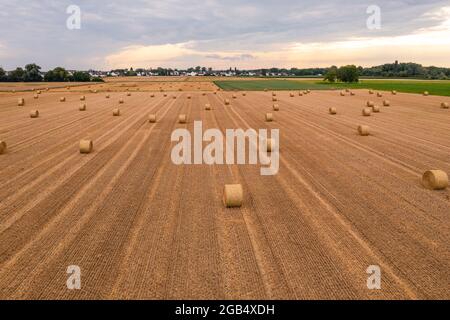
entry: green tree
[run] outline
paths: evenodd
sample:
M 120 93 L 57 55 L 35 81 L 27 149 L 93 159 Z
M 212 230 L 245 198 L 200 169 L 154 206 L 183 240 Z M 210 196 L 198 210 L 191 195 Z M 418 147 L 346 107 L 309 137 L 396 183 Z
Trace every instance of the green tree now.
M 358 82 L 359 80 L 359 75 L 358 68 L 354 65 L 346 65 L 348 66 L 343 66 L 338 69 L 337 72 L 337 78 L 339 81 L 351 83 L 349 82 Z
M 77 71 L 73 73 L 73 81 L 80 82 L 87 82 L 91 81 L 91 77 L 88 72 Z
M 6 81 L 7 79 L 6 73 L 2 67 L 0 67 L 0 81 Z
M 124 74 L 127 76 L 137 76 L 137 74 L 133 69 L 132 67 L 131 69 Z
M 15 69 L 16 70 L 10 72 L 8 76 L 8 80 L 13 82 L 17 82 L 24 81 L 25 76 L 26 72 L 21 68 L 19 67 Z
M 45 74 L 44 79 L 45 81 L 54 82 L 62 82 L 69 81 L 69 74 L 64 68 L 60 67 L 56 67 L 55 69 L 49 71 Z
M 336 82 L 337 78 L 337 72 L 338 70 L 336 66 L 332 66 L 327 72 L 324 77 L 324 81 L 332 82 L 332 83 Z
M 36 82 L 41 81 L 42 81 L 42 76 L 41 78 L 40 71 L 41 67 L 34 63 L 30 64 L 28 64 L 25 66 L 25 70 L 24 81 Z

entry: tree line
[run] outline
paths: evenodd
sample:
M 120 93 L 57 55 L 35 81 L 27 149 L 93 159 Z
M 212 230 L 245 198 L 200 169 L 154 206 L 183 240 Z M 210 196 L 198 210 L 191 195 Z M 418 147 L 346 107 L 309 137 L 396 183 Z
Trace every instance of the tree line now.
M 419 64 L 413 63 L 402 63 L 394 62 L 396 63 L 382 65 L 368 68 L 358 67 L 354 65 L 343 66 L 339 68 L 335 66 L 330 67 L 326 72 L 324 77 L 324 81 L 333 82 L 339 81 L 344 82 L 358 82 L 360 77 L 389 78 L 413 78 L 435 80 L 446 80 L 450 79 L 450 68 L 434 67 L 435 66 L 425 67 Z
M 357 82 L 359 77 L 394 78 L 408 78 L 431 79 L 443 80 L 450 79 L 450 68 L 435 67 L 433 66 L 427 67 L 414 63 L 396 63 L 387 64 L 366 68 L 360 66 L 350 65 L 340 67 L 334 66 L 327 68 L 308 68 L 304 69 L 294 68 L 274 68 L 251 70 L 238 70 L 238 68 L 226 70 L 232 72 L 238 76 L 247 76 L 250 74 L 257 76 L 267 76 L 306 77 L 310 76 L 319 77 L 324 77 L 325 81 L 333 82 L 337 81 L 348 82 Z M 61 66 L 46 72 L 41 72 L 41 67 L 33 63 L 27 65 L 23 68 L 19 67 L 12 71 L 6 72 L 0 66 L 0 81 L 21 82 L 57 81 L 59 82 L 74 81 L 78 82 L 99 81 L 104 81 L 99 77 L 91 76 L 88 72 L 76 71 L 71 74 Z M 213 75 L 215 71 L 210 68 L 197 66 L 197 67 L 184 70 L 162 68 L 152 69 L 152 73 L 160 75 L 173 75 L 174 71 L 201 72 L 206 75 Z M 148 70 L 140 68 L 134 70 L 132 69 L 118 69 L 110 71 L 121 76 L 135 76 L 140 73 L 146 74 Z
M 7 72 L 2 68 L 0 66 L 0 82 L 39 82 L 43 81 L 48 82 L 82 82 L 99 81 L 103 81 L 100 77 L 92 77 L 88 72 L 80 71 L 76 71 L 72 74 L 65 69 L 61 67 L 57 67 L 52 70 L 45 72 L 41 72 L 41 67 L 34 63 L 30 63 L 32 64 L 27 64 L 24 68 L 18 67 L 14 70 Z

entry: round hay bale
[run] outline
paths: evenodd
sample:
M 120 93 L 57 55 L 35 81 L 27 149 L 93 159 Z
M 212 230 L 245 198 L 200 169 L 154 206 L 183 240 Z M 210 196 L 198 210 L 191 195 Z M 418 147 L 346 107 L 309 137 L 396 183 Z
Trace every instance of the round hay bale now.
M 310 91 L 312 90 L 308 89 L 306 91 L 308 94 L 312 92 Z
M 390 106 L 390 101 L 388 100 L 384 100 L 383 102 L 383 106 Z
M 445 109 L 449 109 L 449 103 L 443 102 L 441 104 L 441 108 Z
M 85 99 L 86 99 L 84 95 L 80 97 L 80 101 L 85 101 Z
M 272 96 L 275 96 L 278 95 L 274 92 L 272 92 Z
M 93 150 L 93 141 L 88 139 L 82 139 L 84 140 L 80 140 L 79 147 L 81 155 L 82 154 L 88 154 L 92 152 Z
M 121 97 L 119 100 L 119 104 L 123 104 L 124 102 L 124 101 Z
M 110 98 L 110 95 L 106 95 L 105 98 L 108 99 Z
M 176 99 L 177 98 L 174 94 L 172 97 L 172 99 Z
M 337 110 L 336 107 L 331 107 L 329 108 L 329 112 L 332 116 L 333 115 L 337 114 Z
M 423 174 L 422 179 L 422 184 L 426 189 L 435 190 L 442 190 L 448 187 L 448 177 L 447 173 L 441 170 L 428 170 Z
M 70 90 L 70 87 L 68 86 L 65 88 L 68 90 Z
M 6 153 L 7 149 L 7 145 L 5 141 L 1 141 L 0 139 L 0 154 L 2 154 Z
M 355 92 L 351 91 L 353 92 L 350 92 L 351 97 L 352 96 L 355 96 Z
M 392 89 L 392 93 L 391 91 L 392 95 L 396 95 L 397 93 L 397 91 L 393 90 Z
M 295 96 L 293 92 L 291 92 L 290 95 L 290 97 L 294 97 Z
M 366 125 L 359 125 L 357 130 L 358 130 L 359 135 L 364 136 L 368 136 L 370 133 L 370 127 Z
M 366 106 L 370 108 L 374 106 L 376 104 L 372 101 L 367 101 L 366 105 L 368 105 Z
M 298 93 L 299 96 L 303 96 L 303 93 L 301 92 Z
M 39 96 L 41 94 L 41 90 L 37 90 L 38 91 L 36 92 Z
M 25 104 L 25 99 L 23 98 L 19 98 L 18 101 L 18 106 L 24 106 Z
M 271 113 L 267 113 L 266 112 L 265 117 L 266 122 L 272 122 L 273 120 L 273 114 Z
M 156 121 L 156 114 L 149 114 L 149 115 L 148 119 L 150 123 L 155 123 Z
M 38 99 L 39 97 L 38 93 L 37 95 L 36 93 L 34 96 L 34 99 Z
M 233 94 L 232 97 L 233 99 L 237 99 L 237 95 L 235 94 Z
M 167 97 L 167 93 L 164 93 L 163 96 L 166 97 Z M 190 99 L 189 97 L 188 99 Z
M 84 103 L 79 106 L 79 111 L 86 111 L 87 105 Z
M 349 93 L 350 91 L 347 87 L 345 90 L 346 93 Z
M 182 88 L 179 88 L 178 91 L 182 91 Z
M 274 102 L 278 101 L 276 97 L 272 97 L 272 101 Z
M 154 96 L 156 95 L 152 93 L 150 96 L 152 98 L 156 97 Z
M 303 94 L 306 95 L 309 93 L 306 89 L 304 92 L 303 90 Z
M 204 92 L 203 91 L 202 96 L 206 96 L 206 93 Z
M 242 92 L 242 96 L 246 96 L 246 92 Z
M 66 98 L 64 97 L 60 97 L 60 102 L 65 102 L 66 100 Z
M 208 103 L 206 103 L 205 106 L 205 110 L 211 110 L 211 105 Z
M 30 113 L 30 117 L 33 118 L 38 118 L 39 116 L 39 111 L 37 110 L 32 110 Z
M 362 113 L 363 116 L 370 116 L 372 112 L 372 109 L 370 108 L 363 108 Z
M 377 97 L 382 97 L 383 95 L 382 94 L 378 92 L 377 95 Z
M 265 87 L 264 92 L 267 92 L 269 90 L 266 88 Z
M 341 91 L 340 94 L 340 96 L 345 96 L 345 92 Z
M 179 123 L 181 124 L 185 124 L 187 122 L 187 118 L 186 114 L 180 114 L 179 117 Z
M 227 184 L 224 186 L 223 197 L 223 201 L 224 205 L 228 208 L 239 207 L 241 207 L 243 202 L 243 189 L 241 184 Z
M 429 94 L 428 90 L 427 92 L 426 90 L 423 94 L 424 96 L 428 96 Z
M 277 104 L 273 104 L 273 110 L 275 111 L 279 111 L 279 105 Z
M 190 94 L 189 96 L 188 94 L 187 99 L 191 99 L 192 98 Z
M 115 108 L 114 110 L 113 108 L 113 116 L 120 116 L 120 109 L 119 108 Z
M 374 91 L 373 90 L 369 90 L 369 94 L 374 94 Z
M 272 152 L 273 149 L 275 149 L 275 139 L 270 138 L 266 140 L 266 151 L 268 152 Z
M 127 96 L 131 96 L 131 93 L 129 92 L 128 91 Z
M 226 104 L 224 105 L 230 105 L 230 100 L 229 99 L 225 99 L 224 103 Z
M 380 107 L 376 105 L 372 107 L 372 111 L 375 113 L 379 113 L 380 111 Z

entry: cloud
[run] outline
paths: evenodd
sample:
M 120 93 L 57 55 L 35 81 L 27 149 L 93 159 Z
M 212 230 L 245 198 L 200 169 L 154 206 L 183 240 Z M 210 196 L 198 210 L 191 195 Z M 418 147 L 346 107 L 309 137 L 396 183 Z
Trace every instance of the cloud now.
M 439 24 L 431 27 L 422 28 L 408 35 L 400 35 L 373 37 L 351 37 L 343 41 L 311 42 L 287 42 L 270 47 L 269 50 L 252 50 L 237 52 L 220 50 L 220 46 L 213 45 L 211 41 L 194 41 L 172 45 L 131 47 L 125 48 L 119 52 L 107 57 L 109 64 L 115 66 L 149 66 L 186 67 L 194 65 L 210 65 L 221 68 L 227 68 L 231 66 L 242 68 L 267 68 L 275 66 L 290 68 L 294 66 L 301 67 L 353 64 L 368 66 L 396 60 L 405 61 L 415 61 L 430 65 L 448 65 L 448 57 L 450 53 L 450 9 L 445 7 L 434 13 L 425 13 L 426 16 L 435 18 L 439 15 Z M 219 48 L 217 51 L 210 48 Z M 114 64 L 115 60 L 119 64 Z
M 170 44 L 150 46 L 141 46 L 137 45 L 124 47 L 121 51 L 107 56 L 106 59 L 106 64 L 112 68 L 126 68 L 132 66 L 143 66 L 163 64 L 181 57 L 195 53 L 187 47 L 190 45 L 187 43 L 181 43 L 179 44 Z
M 77 0 L 82 12 L 82 30 L 70 30 L 65 27 L 67 16 L 65 9 L 74 1 L 64 0 L 31 0 L 26 2 L 0 2 L 0 39 L 10 53 L 4 63 L 5 67 L 11 68 L 33 61 L 42 65 L 46 69 L 60 65 L 70 68 L 107 68 L 112 65 L 135 66 L 175 66 L 182 67 L 200 64 L 215 67 L 226 67 L 230 64 L 245 67 L 260 67 L 291 64 L 295 67 L 337 64 L 347 56 L 362 64 L 369 64 L 375 61 L 387 62 L 397 55 L 400 61 L 404 56 L 418 62 L 449 65 L 450 61 L 444 59 L 448 44 L 444 41 L 443 48 L 433 53 L 428 46 L 423 50 L 416 50 L 420 43 L 427 44 L 426 37 L 400 38 L 427 32 L 449 30 L 448 0 L 400 0 L 396 1 L 376 0 L 382 11 L 382 30 L 370 30 L 366 28 L 367 8 L 372 2 L 356 0 L 329 0 L 325 1 L 285 0 L 274 1 L 264 0 L 230 0 L 225 2 L 216 0 L 136 0 L 132 2 L 123 0 L 99 1 Z M 410 48 L 409 52 L 390 41 L 404 40 L 403 45 Z M 368 53 L 359 48 L 350 48 L 349 45 L 367 47 Z M 383 41 L 387 47 L 381 47 L 377 41 Z M 337 50 L 331 54 L 325 50 Z
M 211 54 L 203 56 L 208 59 L 213 59 L 229 61 L 239 61 L 244 60 L 255 59 L 255 56 L 251 54 L 244 54 L 230 55 L 222 56 L 224 55 L 214 54 Z
M 226 52 L 217 52 L 206 54 L 202 51 L 194 48 L 199 44 L 195 42 L 186 42 L 188 43 L 171 44 L 144 46 L 129 46 L 109 55 L 105 58 L 107 67 L 111 69 L 120 68 L 128 68 L 131 66 L 149 67 L 164 66 L 173 67 L 186 66 L 194 64 L 208 63 L 213 64 L 218 61 L 231 62 L 237 62 L 247 60 L 256 59 L 254 55 L 248 53 Z
M 7 52 L 7 51 L 4 45 L 0 42 L 0 58 L 6 58 L 8 57 Z M 2 67 L 1 64 L 0 67 Z

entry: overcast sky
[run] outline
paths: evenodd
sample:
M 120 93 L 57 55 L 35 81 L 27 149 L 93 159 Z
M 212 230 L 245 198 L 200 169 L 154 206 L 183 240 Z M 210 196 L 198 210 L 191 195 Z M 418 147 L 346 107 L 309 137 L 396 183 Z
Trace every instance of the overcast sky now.
M 0 0 L 0 66 L 8 70 L 32 62 L 39 64 L 45 70 L 59 66 L 71 69 L 106 69 L 125 67 L 176 67 L 181 68 L 198 65 L 216 68 L 306 67 L 338 65 L 353 63 L 366 66 L 399 60 L 403 62 L 417 62 L 426 65 L 450 66 L 450 1 L 430 0 L 326 0 L 322 1 L 286 0 L 269 1 L 265 0 L 240 1 L 234 0 L 166 0 L 162 1 L 148 0 L 75 0 L 71 1 L 59 0 Z M 66 22 L 70 15 L 65 12 L 70 5 L 77 5 L 81 11 L 81 29 L 67 29 Z M 381 29 L 369 29 L 366 22 L 371 15 L 367 13 L 367 7 L 375 5 L 381 9 Z

